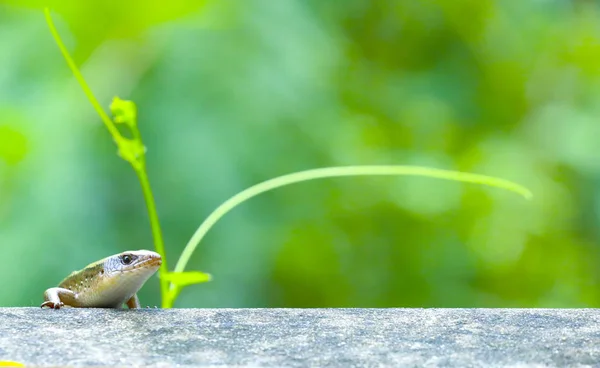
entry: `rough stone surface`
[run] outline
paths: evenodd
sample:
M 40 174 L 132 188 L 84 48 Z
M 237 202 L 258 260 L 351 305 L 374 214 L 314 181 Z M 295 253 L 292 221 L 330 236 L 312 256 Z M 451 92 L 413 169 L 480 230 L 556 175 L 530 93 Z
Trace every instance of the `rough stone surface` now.
M 342 309 L 149 309 L 135 310 L 0 308 L 0 360 L 13 360 L 31 365 L 54 366 L 146 366 L 331 367 L 534 367 L 600 366 L 600 312 L 593 309 Z

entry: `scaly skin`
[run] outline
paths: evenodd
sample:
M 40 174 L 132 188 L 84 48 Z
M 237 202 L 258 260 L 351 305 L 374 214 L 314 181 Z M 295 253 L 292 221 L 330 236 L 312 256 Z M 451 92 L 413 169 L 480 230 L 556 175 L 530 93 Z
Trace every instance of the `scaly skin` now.
M 140 250 L 136 251 L 129 251 L 108 257 L 91 264 L 79 271 L 75 271 L 62 281 L 58 287 L 47 289 L 44 294 L 44 302 L 40 306 L 58 309 L 64 306 L 87 308 L 121 308 L 125 302 L 129 308 L 140 308 L 140 304 L 136 293 L 143 285 L 160 267 L 162 260 L 159 254 L 148 250 Z

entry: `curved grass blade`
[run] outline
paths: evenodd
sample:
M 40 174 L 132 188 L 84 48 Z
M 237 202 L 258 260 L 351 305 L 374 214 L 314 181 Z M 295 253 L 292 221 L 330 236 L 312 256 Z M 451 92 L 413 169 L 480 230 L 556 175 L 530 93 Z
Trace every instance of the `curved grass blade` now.
M 529 200 L 532 196 L 531 191 L 520 185 L 507 180 L 484 175 L 416 166 L 386 165 L 378 166 L 357 166 L 331 167 L 308 170 L 294 173 L 274 178 L 255 185 L 235 195 L 220 205 L 206 218 L 193 235 L 187 244 L 175 267 L 175 272 L 183 271 L 197 246 L 207 233 L 215 224 L 218 220 L 238 205 L 251 198 L 267 191 L 292 184 L 315 179 L 350 176 L 379 176 L 404 175 L 428 177 L 497 187 L 517 193 Z

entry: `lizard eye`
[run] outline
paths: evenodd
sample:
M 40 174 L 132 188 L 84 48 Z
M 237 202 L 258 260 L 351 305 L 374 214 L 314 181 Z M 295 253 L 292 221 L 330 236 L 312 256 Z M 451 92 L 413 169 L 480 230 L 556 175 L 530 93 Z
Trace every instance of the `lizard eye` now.
M 121 259 L 122 263 L 126 265 L 130 264 L 132 261 L 133 260 L 131 255 L 127 254 L 126 254 L 121 257 Z

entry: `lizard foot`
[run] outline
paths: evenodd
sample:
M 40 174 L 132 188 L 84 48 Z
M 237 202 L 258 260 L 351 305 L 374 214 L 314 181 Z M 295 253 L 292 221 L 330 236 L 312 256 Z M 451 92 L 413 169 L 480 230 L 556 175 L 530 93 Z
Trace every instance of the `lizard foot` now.
M 46 302 L 42 303 L 40 307 L 42 308 L 46 306 L 52 309 L 59 309 L 64 306 L 64 303 L 62 302 L 55 303 L 50 301 L 44 301 Z

